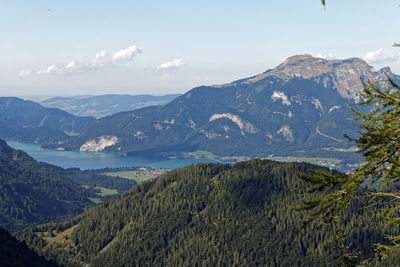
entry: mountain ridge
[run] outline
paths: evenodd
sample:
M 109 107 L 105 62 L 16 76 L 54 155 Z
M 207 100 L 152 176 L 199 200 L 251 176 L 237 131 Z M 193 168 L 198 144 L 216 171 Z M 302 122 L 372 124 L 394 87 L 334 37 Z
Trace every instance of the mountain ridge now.
M 107 95 L 89 96 L 56 97 L 55 97 L 44 100 L 39 103 L 44 106 L 61 109 L 77 116 L 93 116 L 98 118 L 124 111 L 128 111 L 152 105 L 161 105 L 169 102 L 181 94 L 171 94 L 162 96 L 144 95 L 130 95 L 126 94 L 122 95 L 114 94 L 105 94 Z
M 343 135 L 357 136 L 359 130 L 350 119 L 355 115 L 346 107 L 359 101 L 359 92 L 363 85 L 359 75 L 366 78 L 383 80 L 386 74 L 400 81 L 400 76 L 386 72 L 391 70 L 384 68 L 377 72 L 362 59 L 353 58 L 344 60 L 329 60 L 303 55 L 290 58 L 275 68 L 262 74 L 239 80 L 220 86 L 202 86 L 194 88 L 166 105 L 142 108 L 134 111 L 123 112 L 102 118 L 96 121 L 78 136 L 63 144 L 49 146 L 55 148 L 88 151 L 105 151 L 125 153 L 132 155 L 182 156 L 182 153 L 203 150 L 222 156 L 238 156 L 265 157 L 270 155 L 313 156 L 335 156 L 341 158 L 354 157 L 348 152 L 352 145 Z
M 353 99 L 357 102 L 359 99 L 358 91 L 354 88 L 363 89 L 362 78 L 365 74 L 367 74 L 365 78 L 372 80 L 380 80 L 384 78 L 384 74 L 392 74 L 390 67 L 383 67 L 377 71 L 364 60 L 360 58 L 354 57 L 342 60 L 337 59 L 329 60 L 322 58 L 314 57 L 308 54 L 296 55 L 288 58 L 274 69 L 270 69 L 260 74 L 241 80 L 245 83 L 253 83 L 270 76 L 274 76 L 287 81 L 295 77 L 307 79 L 313 78 L 317 81 L 322 82 L 326 87 L 330 77 L 334 82 L 334 87 L 344 99 Z M 323 76 L 330 73 L 331 77 Z M 347 75 L 347 77 L 338 77 L 341 75 Z
M 77 134 L 82 131 L 95 121 L 95 117 L 78 117 L 61 110 L 53 108 L 46 108 L 35 102 L 15 97 L 0 97 L 0 138 L 8 138 L 20 141 L 29 142 L 51 143 L 64 142 L 72 135 Z

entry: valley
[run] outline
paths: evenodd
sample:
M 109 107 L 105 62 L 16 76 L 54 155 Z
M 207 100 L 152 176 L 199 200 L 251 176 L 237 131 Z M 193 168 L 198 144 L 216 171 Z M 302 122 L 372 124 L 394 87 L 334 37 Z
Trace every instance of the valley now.
M 68 119 L 82 120 L 55 108 L 49 111 L 68 117 L 66 125 L 64 119 L 59 119 L 61 126 L 48 131 L 45 125 L 49 110 L 34 104 L 44 115 L 38 124 L 29 125 L 29 136 L 20 135 L 20 130 L 8 131 L 2 144 L 7 166 L 2 163 L 0 191 L 3 195 L 3 209 L 0 209 L 1 226 L 14 233 L 19 242 L 26 242 L 28 247 L 49 261 L 64 266 L 192 265 L 200 262 L 251 265 L 334 266 L 330 241 L 335 239 L 334 227 L 319 223 L 311 225 L 311 232 L 322 229 L 322 234 L 317 237 L 303 231 L 298 234 L 299 224 L 305 217 L 291 209 L 297 206 L 307 187 L 300 174 L 308 173 L 313 170 L 351 173 L 362 165 L 357 164 L 360 158 L 353 143 L 344 137 L 343 132 L 357 137 L 357 126 L 349 121 L 353 113 L 344 107 L 358 102 L 358 93 L 344 88 L 341 80 L 337 80 L 337 68 L 353 73 L 367 70 L 375 78 L 383 73 L 373 71 L 363 60 L 328 61 L 305 55 L 291 57 L 276 68 L 255 76 L 223 85 L 197 87 L 164 105 L 152 106 L 122 112 L 88 121 L 77 131 L 72 129 L 76 124 Z M 351 238 L 353 251 L 376 242 L 388 243 L 385 235 L 399 233 L 395 227 L 381 228 L 376 205 L 359 212 L 357 208 L 367 204 L 358 198 L 344 217 L 343 227 Z M 14 125 L 12 111 L 2 113 L 8 128 L 25 129 L 24 124 Z M 2 108 L 7 109 L 15 100 L 22 109 L 33 103 L 11 98 Z M 366 224 L 376 227 L 365 231 Z M 60 138 L 50 132 L 62 133 Z M 44 130 L 45 136 L 35 135 Z M 347 76 L 348 83 L 356 82 Z M 16 174 L 23 172 L 22 179 Z M 46 213 L 43 209 L 55 210 Z M 311 64 L 313 72 L 308 72 Z

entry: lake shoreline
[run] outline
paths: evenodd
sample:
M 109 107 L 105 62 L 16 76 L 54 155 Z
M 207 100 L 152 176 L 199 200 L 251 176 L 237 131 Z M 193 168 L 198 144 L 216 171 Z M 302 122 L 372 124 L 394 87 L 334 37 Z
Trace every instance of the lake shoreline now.
M 12 140 L 5 140 L 9 146 L 26 152 L 36 160 L 64 168 L 77 168 L 84 170 L 110 168 L 133 167 L 147 167 L 173 169 L 183 167 L 198 163 L 204 163 L 208 162 L 219 163 L 219 161 L 211 158 L 173 159 L 153 159 L 142 157 L 134 157 L 125 155 L 121 153 L 101 152 L 73 151 L 63 150 L 65 151 L 45 149 L 40 145 L 42 144 L 20 142 Z

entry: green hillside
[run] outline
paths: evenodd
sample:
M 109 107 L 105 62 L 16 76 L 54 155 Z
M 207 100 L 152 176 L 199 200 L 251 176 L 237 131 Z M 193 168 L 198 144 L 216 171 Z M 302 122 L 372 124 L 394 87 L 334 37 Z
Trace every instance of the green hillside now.
M 54 267 L 59 266 L 51 262 L 47 261 L 42 257 L 38 255 L 33 251 L 27 247 L 24 243 L 18 241 L 13 237 L 4 229 L 0 228 L 0 263 L 2 267 Z
M 13 149 L 6 144 L 3 140 L 0 140 L 0 226 L 12 231 L 20 229 L 30 225 L 44 223 L 58 219 L 74 216 L 82 212 L 88 207 L 93 206 L 93 203 L 88 198 L 92 195 L 91 191 L 85 189 L 80 185 L 68 179 L 59 171 L 54 167 L 36 161 L 23 151 Z
M 232 165 L 210 164 L 199 164 L 166 173 L 153 180 L 139 184 L 118 199 L 111 200 L 91 209 L 75 218 L 64 223 L 39 226 L 19 232 L 17 237 L 47 257 L 67 266 L 79 266 L 83 263 L 92 266 L 212 266 L 216 265 L 237 266 L 327 266 L 334 264 L 330 241 L 334 236 L 334 230 L 328 226 L 316 224 L 310 226 L 307 230 L 296 233 L 303 219 L 301 214 L 293 212 L 289 207 L 298 204 L 303 197 L 307 185 L 298 177 L 298 173 L 321 167 L 303 163 L 282 163 L 265 160 L 250 160 Z M 355 249 L 369 246 L 374 242 L 383 242 L 384 236 L 376 214 L 376 206 L 372 206 L 368 209 L 358 209 L 360 203 L 354 202 L 350 213 L 344 216 L 343 226 Z

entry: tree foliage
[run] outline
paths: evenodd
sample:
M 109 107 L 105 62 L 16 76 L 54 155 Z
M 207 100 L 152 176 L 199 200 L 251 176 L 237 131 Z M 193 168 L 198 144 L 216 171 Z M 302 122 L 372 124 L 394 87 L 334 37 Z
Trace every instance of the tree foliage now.
M 346 233 L 342 231 L 340 224 L 342 213 L 349 208 L 354 200 L 358 198 L 368 199 L 368 205 L 380 205 L 379 212 L 381 218 L 385 220 L 387 228 L 391 225 L 400 223 L 400 194 L 398 188 L 400 173 L 400 87 L 388 76 L 386 88 L 382 89 L 375 83 L 368 81 L 361 93 L 362 102 L 356 107 L 350 107 L 356 116 L 354 120 L 358 122 L 360 130 L 360 136 L 354 140 L 359 152 L 363 157 L 359 167 L 352 174 L 331 174 L 324 172 L 315 172 L 311 175 L 303 175 L 302 178 L 310 183 L 308 193 L 323 192 L 313 199 L 303 201 L 303 206 L 297 210 L 310 211 L 310 215 L 306 223 L 318 220 L 335 225 L 337 232 L 337 237 L 341 242 Z M 392 242 L 385 244 L 375 244 L 374 248 L 380 257 L 385 258 L 389 250 L 400 247 L 400 235 L 389 236 L 388 239 Z M 357 263 L 365 259 L 357 256 L 361 254 L 350 252 L 345 244 L 341 243 L 342 252 L 338 255 L 344 264 L 349 265 Z M 368 186 L 369 190 L 362 190 Z
M 307 184 L 297 176 L 312 169 L 324 170 L 320 167 L 304 163 L 282 163 L 264 160 L 251 160 L 238 163 L 233 166 L 217 164 L 199 164 L 171 171 L 153 180 L 139 184 L 119 198 L 106 202 L 71 220 L 61 224 L 44 225 L 22 231 L 17 236 L 41 254 L 66 266 L 80 266 L 84 263 L 93 266 L 287 266 L 333 266 L 335 262 L 330 256 L 330 240 L 336 236 L 331 225 L 316 223 L 311 226 L 312 231 L 296 233 L 304 216 L 287 209 L 304 196 Z M 354 247 L 360 249 L 372 242 L 384 242 L 384 235 L 376 213 L 378 206 L 368 210 L 359 210 L 358 207 L 366 205 L 364 199 L 358 199 L 343 216 L 344 230 L 350 233 L 346 240 L 354 240 Z
M 17 266 L 22 267 L 26 266 L 35 267 L 58 267 L 55 263 L 47 261 L 43 258 L 27 247 L 27 245 L 17 240 L 12 236 L 4 229 L 0 227 L 0 263 L 2 267 L 15 267 Z
M 376 203 L 377 199 L 385 199 L 386 205 L 380 209 L 381 216 L 386 222 L 386 226 L 400 224 L 400 194 L 397 188 L 400 174 L 400 87 L 389 76 L 387 80 L 388 86 L 383 90 L 375 83 L 368 80 L 361 95 L 363 102 L 359 103 L 359 107 L 367 107 L 368 112 L 362 112 L 352 107 L 350 108 L 356 116 L 354 120 L 359 121 L 360 135 L 355 141 L 359 152 L 363 157 L 360 167 L 354 173 L 346 175 L 332 175 L 322 172 L 315 172 L 311 175 L 302 175 L 303 179 L 312 184 L 307 191 L 311 193 L 322 190 L 325 194 L 310 201 L 303 201 L 304 205 L 297 210 L 311 210 L 311 215 L 306 224 L 318 220 L 334 224 L 337 228 L 337 240 L 343 241 L 343 233 L 339 225 L 341 212 L 349 207 L 351 201 L 355 199 L 360 187 L 370 186 L 375 192 L 365 191 L 365 197 Z M 391 241 L 390 245 L 375 244 L 375 250 L 379 255 L 379 259 L 385 259 L 390 255 L 393 261 L 393 250 L 400 248 L 400 235 L 386 237 Z M 343 264 L 351 265 L 362 261 L 363 259 L 348 251 L 348 246 L 342 243 L 343 250 L 339 257 Z M 400 47 L 400 43 L 394 42 L 393 47 Z M 326 7 L 326 0 L 321 0 L 322 5 Z
M 18 230 L 28 226 L 66 218 L 74 216 L 82 212 L 87 208 L 94 205 L 89 199 L 94 193 L 65 177 L 56 167 L 43 163 L 38 162 L 22 151 L 13 149 L 6 144 L 4 140 L 0 140 L 0 226 L 5 228 L 10 231 Z
M 82 171 L 78 169 L 65 169 L 48 164 L 36 161 L 26 153 L 20 150 L 15 150 L 8 146 L 6 142 L 0 139 L 0 226 L 10 231 L 20 230 L 28 226 L 46 223 L 53 221 L 60 221 L 73 217 L 96 204 L 92 200 L 103 201 L 112 197 L 118 197 L 124 192 L 132 188 L 136 183 L 135 181 L 122 178 L 110 177 L 93 170 Z M 118 191 L 113 195 L 101 196 L 99 188 L 103 188 Z

